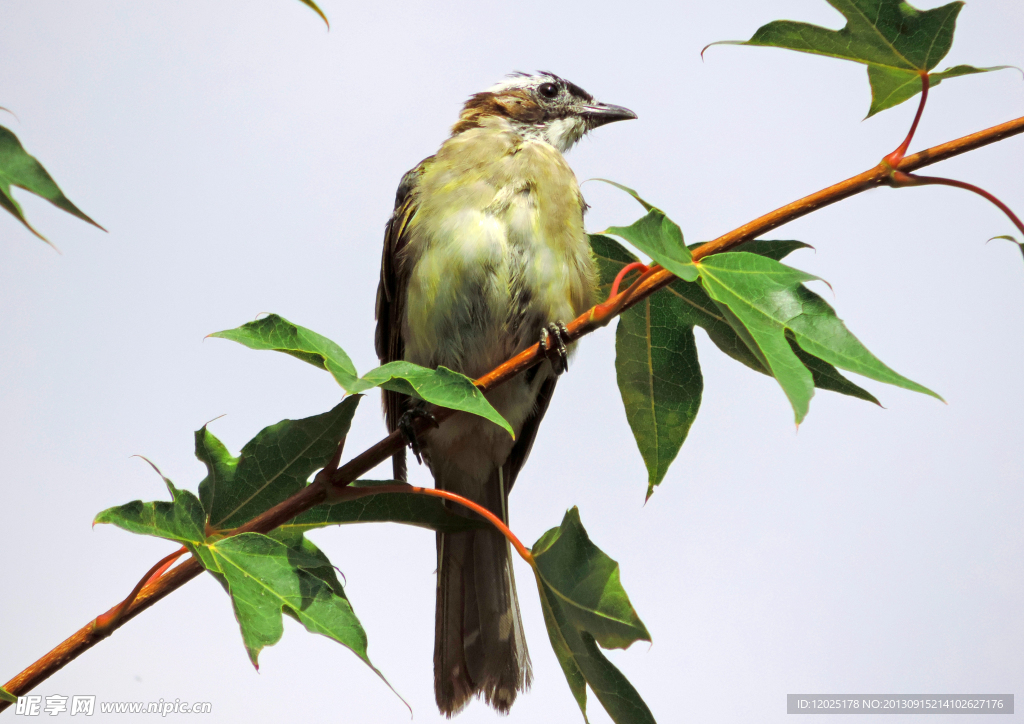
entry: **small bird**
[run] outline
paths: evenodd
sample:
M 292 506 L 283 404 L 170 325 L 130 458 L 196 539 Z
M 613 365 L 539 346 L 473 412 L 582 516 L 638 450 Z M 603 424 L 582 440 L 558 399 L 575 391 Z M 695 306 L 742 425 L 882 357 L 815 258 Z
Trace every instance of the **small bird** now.
M 568 364 L 563 324 L 594 305 L 598 273 L 582 220 L 586 207 L 576 178 L 563 155 L 591 129 L 637 116 L 627 108 L 598 102 L 581 88 L 547 71 L 536 74 L 518 73 L 467 100 L 450 136 L 437 151 L 403 176 L 399 185 L 394 210 L 386 228 L 376 308 L 376 351 L 382 363 L 403 359 L 429 368 L 444 366 L 475 379 L 540 340 L 548 359 L 487 394 L 488 400 L 516 431 L 515 441 L 499 426 L 462 412 L 422 436 L 422 454 L 438 487 L 477 501 L 508 523 L 508 495 L 526 459 L 560 374 Z M 478 694 L 499 712 L 507 713 L 518 693 L 530 685 L 531 669 L 516 595 L 509 544 L 496 529 L 437 534 L 437 584 L 434 665 L 436 704 L 450 718 Z M 384 410 L 389 431 L 403 430 L 419 457 L 420 446 L 411 431 L 411 417 L 424 414 L 422 404 L 401 394 L 384 391 Z M 393 459 L 394 478 L 406 480 L 405 450 Z M 477 517 L 460 506 L 450 506 L 458 514 Z

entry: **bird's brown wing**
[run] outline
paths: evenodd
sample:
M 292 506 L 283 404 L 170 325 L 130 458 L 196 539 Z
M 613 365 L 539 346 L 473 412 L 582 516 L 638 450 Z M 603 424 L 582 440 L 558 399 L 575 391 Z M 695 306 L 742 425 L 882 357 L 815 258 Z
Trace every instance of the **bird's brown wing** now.
M 402 324 L 405 312 L 408 273 L 403 262 L 402 253 L 408 241 L 407 228 L 417 209 L 415 189 L 421 175 L 432 160 L 432 155 L 403 176 L 397 191 L 394 211 L 386 226 L 381 265 L 381 273 L 376 302 L 376 316 L 377 324 L 375 338 L 376 351 L 381 364 L 404 359 L 404 341 L 402 337 Z M 383 405 L 388 432 L 395 432 L 402 416 L 408 408 L 408 396 L 385 390 L 383 394 Z M 406 481 L 406 457 L 404 449 L 393 456 L 393 473 L 396 480 Z

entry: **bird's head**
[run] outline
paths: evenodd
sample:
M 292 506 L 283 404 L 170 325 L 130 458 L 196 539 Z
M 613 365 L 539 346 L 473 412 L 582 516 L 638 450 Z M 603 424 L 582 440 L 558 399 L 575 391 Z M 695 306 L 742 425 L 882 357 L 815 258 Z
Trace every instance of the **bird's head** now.
M 521 136 L 545 141 L 564 153 L 592 129 L 612 122 L 637 118 L 636 114 L 624 107 L 597 102 L 591 95 L 578 86 L 551 73 L 542 72 L 535 75 L 516 73 L 486 91 L 473 95 L 466 103 L 458 121 L 452 129 L 453 135 L 481 125 L 486 116 L 496 116 L 506 118 Z

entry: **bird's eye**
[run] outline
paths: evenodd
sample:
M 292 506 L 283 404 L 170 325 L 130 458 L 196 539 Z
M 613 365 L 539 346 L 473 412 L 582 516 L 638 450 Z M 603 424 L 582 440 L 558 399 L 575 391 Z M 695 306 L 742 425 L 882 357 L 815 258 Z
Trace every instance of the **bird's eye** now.
M 539 92 L 545 99 L 553 99 L 558 96 L 559 90 L 556 84 L 552 83 L 545 83 L 539 86 Z

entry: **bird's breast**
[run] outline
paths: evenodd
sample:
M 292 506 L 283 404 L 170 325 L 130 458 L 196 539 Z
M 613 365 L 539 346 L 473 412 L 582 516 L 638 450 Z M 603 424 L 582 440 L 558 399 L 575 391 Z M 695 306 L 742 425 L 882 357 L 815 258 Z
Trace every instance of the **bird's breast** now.
M 407 360 L 430 366 L 443 365 L 477 377 L 538 340 L 541 327 L 551 321 L 569 321 L 591 305 L 597 275 L 583 225 L 583 205 L 576 178 L 559 152 L 544 142 L 524 141 L 513 133 L 484 128 L 469 130 L 447 141 L 417 188 L 418 209 L 409 227 L 409 241 L 402 260 L 408 270 L 407 311 L 403 333 Z

